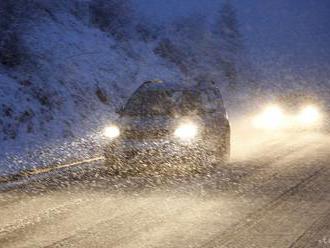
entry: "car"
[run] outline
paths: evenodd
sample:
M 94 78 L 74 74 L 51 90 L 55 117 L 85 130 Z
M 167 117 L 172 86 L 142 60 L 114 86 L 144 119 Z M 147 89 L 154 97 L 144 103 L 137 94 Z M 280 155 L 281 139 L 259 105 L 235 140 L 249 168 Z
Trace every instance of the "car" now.
M 124 107 L 119 112 L 119 121 L 105 128 L 104 133 L 110 140 L 105 149 L 106 164 L 113 170 L 118 172 L 132 169 L 139 170 L 147 168 L 152 168 L 159 171 L 171 169 L 202 171 L 219 163 L 228 161 L 230 154 L 230 125 L 220 91 L 214 82 L 197 83 L 192 86 L 185 86 L 177 83 L 158 81 L 146 81 L 131 96 Z
M 327 113 L 329 112 L 326 102 L 315 94 L 298 91 L 283 93 L 275 99 L 273 103 L 268 105 L 252 119 L 252 123 L 255 128 L 274 131 L 275 130 L 281 130 L 298 132 L 305 131 L 315 131 L 326 130 L 329 118 Z

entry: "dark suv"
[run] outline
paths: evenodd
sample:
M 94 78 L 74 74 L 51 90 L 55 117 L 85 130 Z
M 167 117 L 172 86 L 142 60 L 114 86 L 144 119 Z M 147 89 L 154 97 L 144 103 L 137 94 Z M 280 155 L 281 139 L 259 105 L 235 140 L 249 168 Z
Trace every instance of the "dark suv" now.
M 159 170 L 171 168 L 206 168 L 208 165 L 226 161 L 229 157 L 230 151 L 230 126 L 220 92 L 213 82 L 207 83 L 201 83 L 189 87 L 167 82 L 149 81 L 142 84 L 131 96 L 124 107 L 119 111 L 120 117 L 118 123 L 105 129 L 105 135 L 109 137 L 110 141 L 105 150 L 106 164 L 113 169 L 122 171 L 128 169 L 154 168 Z

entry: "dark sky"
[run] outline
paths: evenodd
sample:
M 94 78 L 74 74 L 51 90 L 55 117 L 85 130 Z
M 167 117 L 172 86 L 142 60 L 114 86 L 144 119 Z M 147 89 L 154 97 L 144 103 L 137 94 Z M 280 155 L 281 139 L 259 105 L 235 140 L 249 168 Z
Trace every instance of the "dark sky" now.
M 306 75 L 309 73 L 314 73 L 314 68 L 326 70 L 330 68 L 330 0 L 231 0 L 236 9 L 241 26 L 241 30 L 245 37 L 246 41 L 246 45 L 254 62 L 264 67 L 264 71 L 271 73 L 281 73 L 288 70 L 296 74 Z M 221 6 L 223 0 L 133 0 L 141 12 L 148 17 L 150 21 L 166 23 L 176 17 L 187 15 L 197 12 L 204 14 L 211 17 Z

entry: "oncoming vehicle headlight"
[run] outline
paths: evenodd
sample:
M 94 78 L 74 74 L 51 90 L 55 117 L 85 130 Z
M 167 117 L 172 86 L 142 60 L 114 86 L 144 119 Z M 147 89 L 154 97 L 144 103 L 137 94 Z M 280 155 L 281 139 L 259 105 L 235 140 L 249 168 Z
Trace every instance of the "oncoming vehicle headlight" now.
M 198 126 L 193 123 L 188 122 L 180 125 L 178 127 L 175 131 L 174 134 L 176 137 L 184 140 L 188 140 L 193 138 L 197 136 L 198 132 Z
M 111 139 L 118 138 L 116 137 L 120 136 L 120 131 L 119 127 L 115 125 L 111 125 L 111 126 L 106 127 L 103 132 L 104 136 Z
M 274 105 L 267 107 L 260 115 L 256 116 L 253 120 L 253 125 L 257 128 L 270 129 L 274 129 L 278 128 L 282 126 L 284 121 L 284 115 L 282 110 L 279 106 Z
M 310 125 L 317 124 L 320 119 L 321 115 L 319 109 L 314 106 L 311 105 L 304 107 L 298 116 L 298 119 L 301 124 L 306 125 Z

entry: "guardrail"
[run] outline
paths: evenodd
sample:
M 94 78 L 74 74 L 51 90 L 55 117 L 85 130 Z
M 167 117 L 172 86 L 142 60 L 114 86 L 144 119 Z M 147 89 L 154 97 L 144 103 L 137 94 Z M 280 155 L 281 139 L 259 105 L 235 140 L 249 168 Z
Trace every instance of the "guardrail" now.
M 31 169 L 23 170 L 16 174 L 8 175 L 1 177 L 0 175 L 0 185 L 14 182 L 22 180 L 31 177 L 39 175 L 45 174 L 56 171 L 62 169 L 75 167 L 80 166 L 84 164 L 90 163 L 103 160 L 104 159 L 103 155 L 98 157 L 72 162 L 65 164 L 61 164 L 45 166 L 42 166 Z

